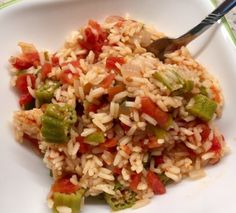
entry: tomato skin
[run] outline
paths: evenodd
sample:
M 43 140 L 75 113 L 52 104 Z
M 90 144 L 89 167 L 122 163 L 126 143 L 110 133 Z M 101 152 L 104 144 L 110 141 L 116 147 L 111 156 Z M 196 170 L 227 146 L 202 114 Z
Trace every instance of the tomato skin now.
M 122 129 L 126 132 L 130 130 L 129 129 L 132 127 L 125 125 L 127 124 L 125 124 L 121 122 L 120 125 Z
M 133 152 L 132 151 L 128 145 L 122 145 L 121 147 L 124 152 L 128 155 L 129 155 Z
M 57 54 L 53 54 L 52 58 L 51 59 L 53 68 L 55 66 L 57 66 L 59 65 L 59 58 L 55 55 Z
M 116 63 L 119 63 L 121 65 L 125 64 L 125 61 L 123 57 L 113 57 L 111 56 L 106 59 L 106 63 L 105 67 L 109 70 L 114 69 L 112 70 L 119 71 L 119 69 L 116 65 Z
M 209 136 L 211 130 L 207 124 L 202 124 L 202 132 L 200 134 L 203 142 L 207 140 Z
M 168 123 L 169 117 L 168 113 L 167 113 L 163 111 L 148 97 L 142 97 L 141 100 L 141 110 L 144 114 L 145 113 L 153 118 L 157 121 L 160 126 L 165 127 L 166 124 Z
M 130 188 L 134 191 L 138 190 L 137 189 L 137 187 L 141 180 L 141 174 L 133 173 L 130 178 L 131 180 L 130 184 Z
M 24 56 L 32 65 L 36 67 L 37 66 L 40 64 L 40 60 L 38 52 L 32 52 L 30 53 L 25 53 Z
M 22 70 L 30 68 L 32 66 L 38 66 L 40 63 L 39 56 L 38 52 L 34 52 L 30 53 L 26 53 L 21 55 L 22 56 L 16 57 L 12 57 L 10 61 L 10 62 L 12 65 L 14 67 L 19 70 Z
M 152 149 L 157 148 L 161 146 L 157 141 L 157 138 L 154 136 L 149 136 L 148 139 L 149 137 L 149 141 L 147 145 L 149 149 Z
M 116 167 L 113 168 L 113 173 L 118 176 L 119 175 L 121 174 L 121 170 L 123 169 Z
M 160 180 L 158 176 L 153 172 L 152 171 L 148 171 L 147 176 L 147 180 L 149 187 L 153 190 L 154 194 L 162 194 L 166 193 L 166 190 L 164 185 Z
M 115 78 L 115 74 L 110 74 L 102 81 L 101 86 L 105 89 L 109 88 L 112 83 L 112 82 Z
M 76 140 L 80 145 L 79 149 L 79 153 L 83 154 L 89 152 L 90 150 L 90 145 L 85 143 L 84 142 L 84 138 L 82 136 L 78 136 L 76 139 Z
M 125 90 L 125 85 L 121 84 L 119 85 L 117 85 L 113 87 L 108 88 L 108 97 L 109 101 L 112 101 L 113 97 L 117 94 Z
M 11 59 L 11 62 L 12 66 L 19 70 L 22 70 L 30 68 L 32 65 L 30 62 L 21 57 L 15 57 Z
M 64 70 L 64 71 L 60 73 L 59 77 L 60 81 L 64 84 L 73 84 L 74 80 L 74 79 L 79 77 L 79 74 L 72 73 L 70 70 Z
M 65 62 L 60 65 L 62 67 L 67 65 L 70 64 L 75 67 L 78 68 L 80 68 L 80 62 L 78 60 L 74 60 L 76 61 Z
M 98 56 L 102 49 L 102 47 L 105 43 L 105 41 L 107 37 L 107 32 L 101 28 L 101 26 L 96 22 L 92 20 L 91 19 L 88 23 L 88 27 L 84 29 L 84 38 L 78 41 L 80 46 L 84 49 L 88 50 L 88 51 L 92 50 L 95 54 L 97 56 Z
M 22 109 L 23 108 L 24 109 L 26 105 L 31 103 L 34 99 L 29 93 L 24 93 L 26 94 L 21 94 L 20 96 L 19 103 Z
M 221 150 L 221 145 L 217 137 L 215 136 L 214 135 L 212 142 L 212 147 L 211 145 L 210 151 L 216 152 L 220 152 Z
M 111 139 L 107 139 L 105 142 L 100 145 L 102 148 L 112 148 L 116 146 L 118 142 L 116 139 L 112 138 Z
M 52 68 L 52 65 L 48 63 L 45 63 L 42 67 L 41 74 L 42 80 L 45 80 L 50 72 L 51 72 Z
M 69 178 L 63 178 L 56 180 L 54 184 L 52 186 L 52 192 L 57 192 L 64 193 L 68 194 L 76 192 L 80 187 L 78 185 L 74 185 L 71 183 Z
M 104 105 L 104 103 L 96 104 L 89 103 L 87 107 L 86 108 L 87 113 L 88 112 L 92 112 L 96 113 L 98 109 L 102 108 Z
M 32 74 L 21 74 L 23 75 L 19 75 L 17 78 L 16 83 L 16 87 L 17 89 L 21 94 L 28 93 L 27 82 L 27 77 L 30 77 L 32 85 L 33 90 L 35 87 L 35 83 L 36 77 Z
M 158 166 L 163 163 L 164 163 L 164 161 L 163 156 L 156 156 L 154 159 L 156 167 L 157 166 Z

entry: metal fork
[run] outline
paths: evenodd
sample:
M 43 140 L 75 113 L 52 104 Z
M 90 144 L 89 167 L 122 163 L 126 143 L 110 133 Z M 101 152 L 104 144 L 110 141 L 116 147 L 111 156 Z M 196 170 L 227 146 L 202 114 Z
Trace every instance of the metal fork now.
M 223 16 L 227 13 L 235 6 L 236 6 L 236 0 L 226 0 L 221 4 L 210 14 L 197 25 L 186 33 L 178 38 L 172 38 L 166 37 L 153 41 L 150 45 L 146 47 L 147 51 L 151 52 L 158 58 L 163 61 L 165 58 L 165 54 L 168 53 L 172 52 L 182 47 L 183 46 L 185 46 L 204 32 L 216 22 Z

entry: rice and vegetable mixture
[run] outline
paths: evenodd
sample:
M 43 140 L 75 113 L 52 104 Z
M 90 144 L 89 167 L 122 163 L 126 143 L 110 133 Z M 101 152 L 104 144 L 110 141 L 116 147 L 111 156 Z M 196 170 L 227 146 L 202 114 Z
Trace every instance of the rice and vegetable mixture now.
M 112 210 L 119 210 L 131 207 L 138 208 L 148 203 L 152 196 L 166 194 L 166 185 L 179 182 L 184 178 L 189 177 L 194 179 L 204 176 L 203 168 L 207 165 L 217 163 L 224 155 L 226 151 L 224 138 L 214 125 L 212 121 L 221 115 L 223 100 L 217 81 L 197 62 L 193 59 L 187 49 L 183 47 L 179 50 L 167 55 L 164 63 L 155 58 L 153 54 L 148 52 L 144 48 L 154 40 L 164 35 L 138 21 L 115 16 L 110 16 L 101 25 L 91 19 L 87 26 L 79 30 L 72 32 L 62 48 L 54 54 L 47 51 L 39 51 L 31 44 L 20 42 L 21 53 L 17 56 L 11 57 L 10 62 L 12 66 L 12 84 L 19 94 L 19 102 L 21 109 L 14 114 L 14 124 L 16 137 L 19 142 L 30 143 L 34 149 L 43 156 L 43 161 L 50 171 L 54 181 L 48 196 L 48 203 L 55 213 L 75 213 L 79 211 L 85 197 L 102 195 Z

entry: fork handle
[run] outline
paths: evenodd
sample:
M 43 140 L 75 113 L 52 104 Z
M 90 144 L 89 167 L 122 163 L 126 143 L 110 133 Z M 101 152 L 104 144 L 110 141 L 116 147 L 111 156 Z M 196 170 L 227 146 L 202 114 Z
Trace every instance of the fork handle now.
M 226 0 L 222 3 L 210 14 L 197 25 L 189 31 L 180 37 L 179 38 L 178 40 L 182 40 L 185 44 L 186 45 L 201 34 L 205 31 L 222 17 L 228 12 L 235 6 L 236 6 L 236 0 Z

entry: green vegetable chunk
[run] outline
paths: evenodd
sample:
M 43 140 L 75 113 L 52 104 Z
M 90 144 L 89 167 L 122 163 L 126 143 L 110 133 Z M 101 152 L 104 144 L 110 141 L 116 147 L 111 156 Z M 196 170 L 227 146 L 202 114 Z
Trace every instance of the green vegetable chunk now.
M 158 174 L 159 178 L 161 181 L 165 186 L 173 182 L 170 178 L 168 178 L 163 172 L 162 174 Z
M 167 131 L 164 129 L 160 127 L 151 125 L 150 123 L 147 127 L 147 130 L 151 132 L 157 139 L 165 139 L 165 138 L 167 135 Z
M 53 193 L 53 199 L 54 203 L 53 208 L 53 213 L 59 213 L 59 210 L 58 212 L 57 207 L 61 206 L 65 206 L 71 208 L 71 213 L 76 213 L 80 212 L 82 198 L 83 198 L 85 191 L 84 189 L 81 189 L 76 192 L 77 193 L 68 194 L 56 192 Z
M 208 94 L 206 88 L 203 86 L 201 86 L 200 89 L 200 94 L 207 96 L 208 96 Z
M 182 95 L 187 94 L 191 93 L 192 90 L 194 86 L 194 82 L 191 80 L 186 80 L 183 85 L 183 87 L 177 90 L 172 92 L 171 95 L 176 96 L 184 96 Z
M 49 104 L 46 109 L 44 114 L 41 119 L 42 123 L 41 133 L 46 141 L 46 142 L 51 143 L 63 143 L 67 141 L 68 139 L 67 135 L 69 130 L 74 123 L 76 122 L 77 118 L 75 109 L 71 108 L 73 107 L 69 105 L 60 106 L 56 104 Z
M 175 70 L 171 69 L 164 69 L 166 70 L 161 70 L 153 74 L 154 78 L 155 78 L 163 84 L 172 92 L 181 88 L 183 88 L 185 82 L 184 81 L 184 80 Z
M 99 131 L 100 132 L 95 132 L 87 136 L 85 140 L 87 142 L 97 144 L 106 142 L 105 141 L 104 135 L 103 133 Z
M 136 193 L 132 191 L 129 189 L 123 189 L 123 187 L 118 187 L 117 190 L 120 190 L 120 193 L 116 193 L 115 195 L 112 195 L 105 193 L 104 197 L 106 201 L 109 205 L 113 211 L 117 211 L 132 207 L 135 204 L 136 200 Z
M 201 94 L 197 94 L 199 95 L 195 95 L 190 101 L 186 107 L 188 111 L 188 112 L 197 117 L 205 121 L 209 121 L 212 119 L 213 115 L 216 110 L 217 106 L 216 102 Z
M 50 103 L 55 91 L 59 86 L 59 83 L 58 82 L 50 81 L 46 81 L 45 84 L 44 84 L 37 89 L 35 93 L 36 97 L 37 104 L 40 106 L 45 103 Z

